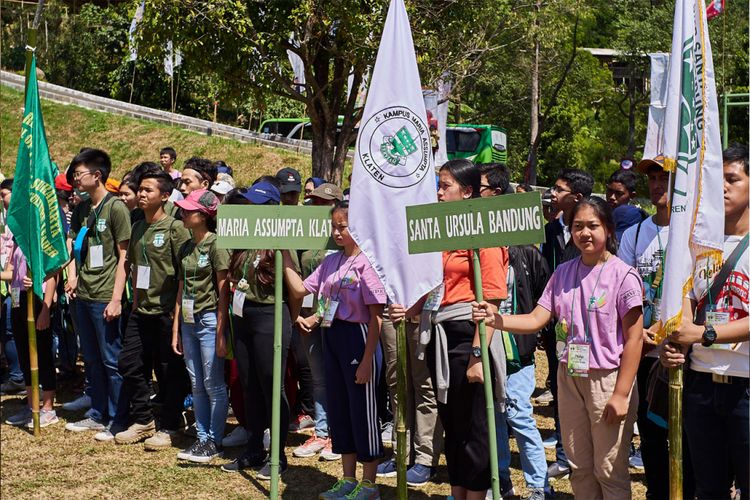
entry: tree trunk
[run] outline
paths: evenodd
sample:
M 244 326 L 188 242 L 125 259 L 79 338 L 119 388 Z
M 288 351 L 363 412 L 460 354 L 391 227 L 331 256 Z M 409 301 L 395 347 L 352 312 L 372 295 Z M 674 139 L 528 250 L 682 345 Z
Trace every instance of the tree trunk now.
M 636 129 L 635 131 L 636 123 L 636 108 L 637 104 L 635 94 L 635 72 L 632 68 L 628 85 L 628 98 L 629 102 L 628 119 L 628 146 L 626 156 L 632 159 L 635 153 L 636 147 L 635 141 Z
M 535 6 L 536 20 L 535 18 L 534 51 L 531 72 L 531 99 L 530 122 L 530 142 L 528 160 L 525 176 L 525 181 L 530 184 L 536 185 L 537 181 L 536 169 L 537 165 L 537 149 L 539 130 L 539 114 L 540 102 L 539 79 L 539 64 L 540 46 L 538 36 L 538 17 L 541 6 L 541 1 L 537 0 Z

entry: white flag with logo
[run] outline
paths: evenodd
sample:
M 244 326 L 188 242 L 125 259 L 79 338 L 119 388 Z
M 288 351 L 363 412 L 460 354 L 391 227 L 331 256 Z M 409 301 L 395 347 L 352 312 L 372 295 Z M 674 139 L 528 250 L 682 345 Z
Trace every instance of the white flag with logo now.
M 137 58 L 137 43 L 135 39 L 135 35 L 138 25 L 142 19 L 144 14 L 145 6 L 145 0 L 142 0 L 136 11 L 131 23 L 129 30 L 129 39 L 130 61 L 135 61 Z
M 439 253 L 408 255 L 405 206 L 437 202 L 436 183 L 430 143 L 430 136 L 411 32 L 403 0 L 392 0 L 389 9 L 360 124 L 353 167 L 349 216 L 350 231 L 378 274 L 391 300 L 409 307 L 442 282 L 442 257 Z
M 663 153 L 661 149 L 663 142 L 663 133 L 666 108 L 667 89 L 669 62 L 669 54 L 663 53 L 649 53 L 650 61 L 650 98 L 646 138 L 643 155 L 643 158 L 652 159 Z
M 676 0 L 665 119 L 663 151 L 665 158 L 665 168 L 672 172 L 674 183 L 672 191 L 669 240 L 666 254 L 662 294 L 660 339 L 671 333 L 681 323 L 681 310 L 683 298 L 692 287 L 694 271 L 718 268 L 721 264 L 724 226 L 723 183 L 723 165 L 715 78 L 703 0 Z

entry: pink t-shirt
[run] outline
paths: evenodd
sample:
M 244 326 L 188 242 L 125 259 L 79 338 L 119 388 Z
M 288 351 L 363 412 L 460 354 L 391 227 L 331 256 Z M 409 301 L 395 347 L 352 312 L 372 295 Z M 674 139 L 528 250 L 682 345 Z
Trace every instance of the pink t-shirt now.
M 26 291 L 26 287 L 23 284 L 23 280 L 27 275 L 27 261 L 20 248 L 20 247 L 14 245 L 11 261 L 13 267 L 11 283 L 11 288 L 18 288 L 22 291 Z M 42 294 L 46 289 L 46 283 L 43 283 L 42 288 Z
M 383 286 L 364 253 L 360 253 L 355 256 L 346 257 L 342 250 L 326 257 L 310 276 L 304 282 L 305 288 L 311 293 L 318 295 L 321 300 L 331 298 L 339 302 L 334 318 L 355 323 L 366 323 L 370 321 L 369 305 L 386 304 L 387 297 Z
M 571 341 L 581 344 L 585 339 L 585 324 L 589 325 L 590 345 L 590 369 L 615 369 L 619 367 L 624 345 L 621 319 L 633 308 L 642 308 L 642 281 L 636 271 L 613 254 L 605 264 L 600 276 L 601 264 L 593 267 L 584 265 L 579 257 L 562 264 L 555 270 L 538 303 L 542 307 L 552 312 L 557 321 L 556 334 L 558 356 L 562 362 L 567 362 L 567 342 Z M 582 315 L 589 309 L 587 304 L 592 304 L 586 318 Z

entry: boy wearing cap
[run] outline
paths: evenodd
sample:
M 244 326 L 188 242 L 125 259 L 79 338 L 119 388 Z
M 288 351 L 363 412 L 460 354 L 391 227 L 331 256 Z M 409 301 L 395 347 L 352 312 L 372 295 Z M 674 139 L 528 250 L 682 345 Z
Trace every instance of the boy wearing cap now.
M 278 171 L 276 176 L 280 183 L 281 204 L 295 206 L 299 204 L 300 194 L 302 190 L 301 177 L 299 172 L 295 168 L 286 167 Z
M 184 398 L 188 391 L 188 382 L 184 362 L 172 349 L 172 320 L 177 294 L 176 272 L 179 249 L 190 239 L 190 235 L 181 222 L 166 214 L 163 208 L 172 190 L 172 180 L 166 172 L 146 172 L 140 179 L 138 191 L 138 203 L 146 218 L 134 224 L 127 256 L 134 292 L 134 304 L 123 338 L 123 347 L 119 360 L 119 368 L 123 378 L 122 396 L 130 403 L 130 415 L 132 423 L 128 429 L 115 435 L 116 444 L 132 444 L 148 437 L 145 444 L 147 451 L 170 447 L 177 431 L 183 424 L 181 415 Z M 164 404 L 161 412 L 158 432 L 154 435 L 156 428 L 150 402 L 150 378 L 153 367 L 156 372 L 160 391 L 164 396 Z
M 107 433 L 106 426 L 119 418 L 125 418 L 123 407 L 118 407 L 122 380 L 117 363 L 121 348 L 119 321 L 122 310 L 122 300 L 126 279 L 125 256 L 131 233 L 129 212 L 123 203 L 107 191 L 105 186 L 111 170 L 111 162 L 106 152 L 85 147 L 71 162 L 68 172 L 76 188 L 87 195 L 87 199 L 75 207 L 71 219 L 71 227 L 68 241 L 77 257 L 68 268 L 68 279 L 65 289 L 68 295 L 76 297 L 74 308 L 77 328 L 87 372 L 92 407 L 84 420 L 67 424 L 65 429 L 77 432 L 92 430 Z

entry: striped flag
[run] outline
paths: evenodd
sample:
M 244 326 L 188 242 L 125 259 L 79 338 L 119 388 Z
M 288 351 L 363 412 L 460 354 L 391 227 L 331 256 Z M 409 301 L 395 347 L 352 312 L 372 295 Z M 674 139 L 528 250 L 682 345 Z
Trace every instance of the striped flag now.
M 721 266 L 724 227 L 723 180 L 722 150 L 715 78 L 704 4 L 704 0 L 676 0 L 665 117 L 663 151 L 665 158 L 665 168 L 672 173 L 674 181 L 672 190 L 669 241 L 666 255 L 661 310 L 662 325 L 658 341 L 670 334 L 681 323 L 681 310 L 683 298 L 692 287 L 694 270 L 714 272 Z

